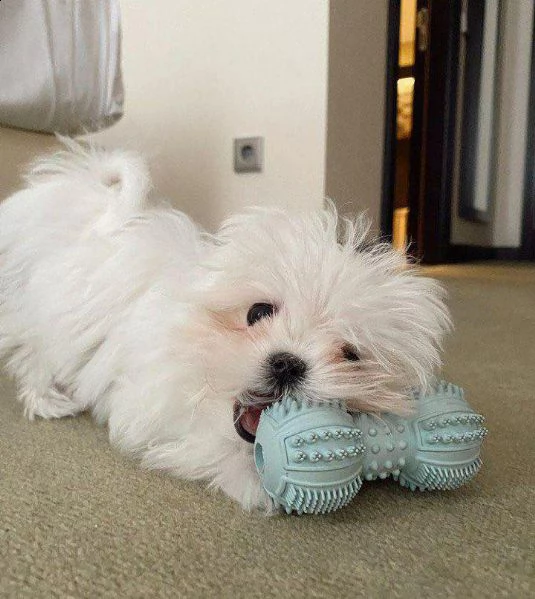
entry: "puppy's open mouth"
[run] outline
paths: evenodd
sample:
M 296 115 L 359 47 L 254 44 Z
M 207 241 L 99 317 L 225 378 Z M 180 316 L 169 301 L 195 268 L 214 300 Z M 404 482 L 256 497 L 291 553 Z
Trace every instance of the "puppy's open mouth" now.
M 234 404 L 233 416 L 234 424 L 236 431 L 241 438 L 250 443 L 254 443 L 259 422 L 262 411 L 273 403 L 273 400 L 260 403 L 256 403 L 253 405 L 244 405 L 237 399 Z

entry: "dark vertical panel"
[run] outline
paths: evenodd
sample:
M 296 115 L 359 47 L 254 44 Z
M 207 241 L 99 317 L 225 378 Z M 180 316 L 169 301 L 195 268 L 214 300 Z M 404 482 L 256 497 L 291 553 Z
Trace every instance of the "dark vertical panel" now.
M 426 155 L 427 103 L 429 83 L 429 51 L 423 51 L 419 48 L 421 35 L 417 28 L 416 37 L 416 49 L 414 71 L 415 83 L 413 99 L 413 117 L 410 156 L 409 189 L 409 212 L 408 235 L 411 245 L 411 253 L 418 257 L 422 257 L 424 251 L 423 244 L 423 222 L 425 199 L 425 171 Z M 423 9 L 429 11 L 430 0 L 417 0 L 417 12 Z
M 474 200 L 476 189 L 476 172 L 478 152 L 478 133 L 480 125 L 480 112 L 479 114 L 483 44 L 483 39 L 485 23 L 485 0 L 469 0 L 467 10 L 467 32 L 465 36 L 466 57 L 465 64 L 462 118 L 461 149 L 460 161 L 463 166 L 460 172 L 459 204 L 458 211 L 460 217 L 472 221 L 485 223 L 490 221 L 489 211 L 482 211 L 474 207 Z M 498 38 L 495 44 L 499 44 Z
M 390 237 L 392 233 L 396 171 L 396 140 L 397 118 L 397 82 L 399 55 L 400 14 L 401 0 L 390 0 L 389 5 L 388 26 L 386 88 L 385 111 L 385 124 L 382 189 L 381 214 L 381 229 L 383 234 Z
M 479 118 L 479 110 L 484 21 L 485 15 L 485 0 L 469 0 L 467 7 L 467 32 L 465 36 L 465 44 L 466 52 L 462 106 L 462 115 L 461 150 L 460 161 L 463 166 L 459 175 L 459 204 L 458 208 L 459 216 L 467 220 L 483 221 L 482 215 L 477 215 L 474 210 L 475 180 L 477 157 L 477 145 Z

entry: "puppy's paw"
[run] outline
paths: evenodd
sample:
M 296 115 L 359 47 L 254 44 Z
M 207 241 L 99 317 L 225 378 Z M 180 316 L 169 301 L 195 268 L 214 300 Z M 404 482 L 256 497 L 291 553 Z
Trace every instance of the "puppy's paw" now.
M 253 511 L 257 510 L 270 515 L 276 511 L 271 500 L 263 488 L 259 480 L 242 480 L 242 484 L 230 483 L 218 486 L 227 495 L 239 503 L 244 510 L 249 511 Z M 255 476 L 258 479 L 258 475 Z
M 250 454 L 247 455 L 239 454 L 228 460 L 224 464 L 221 471 L 214 479 L 211 485 L 220 489 L 227 495 L 239 503 L 245 511 L 250 511 L 259 510 L 269 515 L 276 512 L 272 501 L 263 488 L 260 478 L 254 466 L 253 460 Z
M 56 387 L 50 387 L 43 393 L 38 393 L 34 388 L 27 386 L 22 386 L 19 391 L 19 400 L 24 406 L 24 411 L 29 420 L 33 420 L 37 416 L 45 419 L 60 418 L 67 416 L 72 416 L 82 411 L 82 407 L 74 401 L 66 394 Z

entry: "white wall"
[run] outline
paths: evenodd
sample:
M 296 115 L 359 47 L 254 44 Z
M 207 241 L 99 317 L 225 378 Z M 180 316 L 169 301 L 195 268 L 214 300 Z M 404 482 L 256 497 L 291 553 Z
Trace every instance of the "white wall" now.
M 374 221 L 375 228 L 379 227 L 380 215 L 385 123 L 386 59 L 388 23 L 388 0 L 331 0 L 330 7 L 329 70 L 329 92 L 326 172 L 326 194 L 334 199 L 341 211 L 352 214 L 365 208 Z
M 30 162 L 38 155 L 49 152 L 55 145 L 55 139 L 49 135 L 28 132 L 5 128 L 0 128 L 0 201 L 1 201 L 22 186 L 21 173 L 26 165 Z
M 179 208 L 186 210 L 205 225 L 212 228 L 226 215 L 249 204 L 290 206 L 297 209 L 318 207 L 323 203 L 324 190 L 327 81 L 328 0 L 201 0 L 123 0 L 123 71 L 126 94 L 126 114 L 117 125 L 94 136 L 97 141 L 110 146 L 143 150 L 149 157 L 157 189 Z M 20 164 L 52 146 L 53 139 L 41 135 L 0 129 L 0 194 L 5 195 L 15 188 Z M 232 141 L 235 136 L 265 135 L 265 171 L 258 174 L 237 174 L 233 172 Z
M 324 0 L 214 0 L 123 0 L 123 61 L 126 92 L 126 114 L 120 123 L 95 137 L 104 143 L 142 149 L 148 152 L 157 188 L 180 208 L 186 211 L 211 228 L 231 212 L 250 204 L 291 206 L 298 209 L 319 207 L 323 202 L 326 113 L 328 2 Z M 263 173 L 237 174 L 233 172 L 232 141 L 235 136 L 265 135 L 265 169 Z

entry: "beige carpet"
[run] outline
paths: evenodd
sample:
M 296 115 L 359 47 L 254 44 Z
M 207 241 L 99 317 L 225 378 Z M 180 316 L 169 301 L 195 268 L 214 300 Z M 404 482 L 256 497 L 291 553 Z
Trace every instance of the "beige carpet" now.
M 105 431 L 96 427 L 88 417 L 51 422 L 25 422 L 10 383 L 3 382 L 0 397 L 0 597 L 323 597 L 535 597 L 534 564 L 535 472 L 534 468 L 535 396 L 535 268 L 475 265 L 434 268 L 431 272 L 446 281 L 458 330 L 448 345 L 445 375 L 465 387 L 473 405 L 487 416 L 490 433 L 484 448 L 484 467 L 476 481 L 458 491 L 440 494 L 412 494 L 391 482 L 367 483 L 350 507 L 325 517 L 263 517 L 244 513 L 224 497 L 207 493 L 202 486 L 143 471 L 108 446 Z

